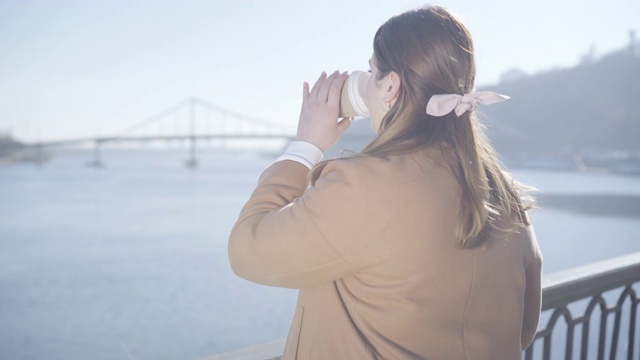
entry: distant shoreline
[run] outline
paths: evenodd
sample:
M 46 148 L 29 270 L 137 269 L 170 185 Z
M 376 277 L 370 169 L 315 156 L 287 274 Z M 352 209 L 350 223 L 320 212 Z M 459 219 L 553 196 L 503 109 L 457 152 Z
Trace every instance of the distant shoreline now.
M 528 158 L 522 156 L 515 158 L 502 158 L 508 171 L 517 170 L 561 171 L 580 173 L 605 173 L 615 175 L 623 175 L 636 176 L 640 175 L 640 161 L 634 157 L 587 159 L 577 164 L 566 159 L 535 157 Z M 32 146 L 28 146 L 16 141 L 7 142 L 6 139 L 0 139 L 0 165 L 29 162 L 41 164 L 55 157 L 57 153 L 88 153 L 87 160 L 91 160 L 94 152 L 94 147 L 65 147 L 46 149 L 42 149 Z M 283 150 L 282 144 L 276 144 L 251 147 L 232 146 L 228 147 L 204 143 L 197 146 L 196 153 L 201 153 L 211 154 L 212 152 L 232 156 L 242 156 L 252 154 L 267 158 L 271 157 L 276 158 Z M 183 151 L 188 153 L 189 149 L 188 144 L 179 143 L 171 146 L 147 146 L 143 147 L 125 146 L 110 146 L 102 150 L 107 161 L 109 152 L 121 152 L 126 151 L 155 153 Z M 344 146 L 348 144 L 337 144 L 343 146 L 337 146 L 326 153 L 325 158 L 341 157 L 339 149 L 357 149 L 364 146 Z
M 537 207 L 544 208 L 562 210 L 592 216 L 609 216 L 635 219 L 640 218 L 640 196 L 632 195 L 610 194 L 569 194 L 547 193 L 541 193 L 537 195 Z

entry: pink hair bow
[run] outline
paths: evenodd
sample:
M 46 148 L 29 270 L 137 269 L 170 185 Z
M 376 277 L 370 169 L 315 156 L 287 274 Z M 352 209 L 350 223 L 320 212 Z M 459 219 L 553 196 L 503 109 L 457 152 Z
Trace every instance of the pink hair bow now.
M 433 95 L 428 102 L 426 109 L 427 114 L 435 116 L 443 116 L 454 110 L 458 117 L 467 111 L 471 111 L 475 110 L 478 104 L 492 104 L 506 101 L 511 98 L 508 96 L 489 91 L 481 91 L 462 95 L 456 94 L 443 94 Z

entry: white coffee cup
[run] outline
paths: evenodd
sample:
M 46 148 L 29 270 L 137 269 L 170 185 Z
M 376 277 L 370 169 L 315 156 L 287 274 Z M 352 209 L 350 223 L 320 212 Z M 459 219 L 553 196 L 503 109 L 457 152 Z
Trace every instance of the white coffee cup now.
M 370 75 L 368 72 L 360 71 L 357 70 L 350 73 L 348 79 L 346 80 L 341 92 L 339 117 L 369 116 L 369 111 L 367 106 L 364 101 L 363 96 L 367 81 Z

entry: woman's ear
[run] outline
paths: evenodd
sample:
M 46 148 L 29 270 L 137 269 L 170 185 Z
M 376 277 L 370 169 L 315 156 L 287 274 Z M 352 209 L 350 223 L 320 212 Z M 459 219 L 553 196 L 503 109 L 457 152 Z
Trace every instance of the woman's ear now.
M 392 71 L 387 74 L 387 75 L 383 81 L 383 88 L 384 92 L 381 100 L 385 103 L 392 105 L 398 97 L 401 83 L 400 76 L 396 72 Z

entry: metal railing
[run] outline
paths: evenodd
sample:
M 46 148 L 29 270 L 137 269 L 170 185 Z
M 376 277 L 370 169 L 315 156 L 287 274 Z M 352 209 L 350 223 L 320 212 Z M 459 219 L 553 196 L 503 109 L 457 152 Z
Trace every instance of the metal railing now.
M 542 313 L 539 327 L 532 345 L 522 353 L 525 360 L 587 359 L 634 360 L 640 359 L 640 315 L 637 310 L 640 299 L 640 251 L 629 255 L 618 257 L 547 275 L 543 277 Z M 256 360 L 278 359 L 284 347 L 284 339 L 269 343 L 213 356 L 202 360 L 229 360 L 233 359 Z
M 640 252 L 575 268 L 545 276 L 543 280 L 543 294 L 541 322 L 533 343 L 524 353 L 525 360 L 545 359 L 640 359 L 640 340 L 637 336 L 640 332 L 640 320 L 637 309 L 640 302 Z

